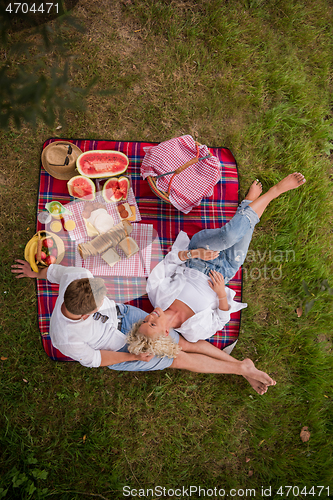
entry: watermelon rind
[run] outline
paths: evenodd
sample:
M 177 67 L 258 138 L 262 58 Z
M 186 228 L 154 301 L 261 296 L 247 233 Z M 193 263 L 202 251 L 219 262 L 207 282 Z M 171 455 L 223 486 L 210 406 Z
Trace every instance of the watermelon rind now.
M 77 169 L 81 175 L 91 178 L 104 178 L 122 175 L 127 170 L 129 163 L 128 157 L 123 153 L 119 151 L 105 150 L 90 150 L 81 154 L 76 160 Z
M 95 200 L 95 192 L 96 190 L 94 182 L 89 178 L 85 176 L 80 175 L 71 178 L 67 184 L 68 191 L 71 196 L 75 198 L 91 201 Z M 85 192 L 88 194 L 83 194 L 80 190 L 82 185 L 85 185 Z M 86 192 L 89 190 L 90 188 L 90 192 Z

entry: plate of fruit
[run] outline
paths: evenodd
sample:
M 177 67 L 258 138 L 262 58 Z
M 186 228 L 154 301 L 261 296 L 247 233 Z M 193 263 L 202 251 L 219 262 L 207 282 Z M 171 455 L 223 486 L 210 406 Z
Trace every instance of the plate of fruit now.
M 39 269 L 45 268 L 54 263 L 59 264 L 63 259 L 65 252 L 64 244 L 61 238 L 57 235 L 48 231 L 44 230 L 42 231 L 38 231 L 28 242 L 25 248 L 24 255 L 25 260 L 29 263 L 34 272 L 39 272 Z

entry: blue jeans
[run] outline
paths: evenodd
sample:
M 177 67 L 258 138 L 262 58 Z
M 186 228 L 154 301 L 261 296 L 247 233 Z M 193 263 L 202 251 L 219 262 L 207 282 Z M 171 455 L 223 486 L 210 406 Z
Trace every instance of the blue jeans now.
M 172 363 L 174 359 L 166 357 L 162 358 L 155 356 L 148 362 L 142 361 L 128 361 L 111 365 L 108 367 L 111 369 L 121 371 L 146 371 L 161 370 L 169 367 Z M 136 307 L 125 304 L 117 304 L 120 310 L 122 319 L 121 332 L 125 334 L 129 333 L 133 324 L 146 317 L 148 313 Z M 179 334 L 172 329 L 170 329 L 170 335 L 176 343 L 179 343 Z M 123 348 L 119 349 L 118 352 L 128 352 L 127 343 Z
M 132 327 L 132 325 L 141 319 L 144 319 L 148 313 L 144 311 L 139 308 L 129 305 L 120 303 L 117 303 L 121 314 L 120 316 L 122 320 L 121 333 L 128 334 Z
M 220 228 L 214 229 L 205 229 L 195 234 L 192 238 L 189 245 L 189 249 L 204 248 L 221 252 L 217 258 L 210 261 L 206 261 L 199 259 L 190 259 L 185 262 L 187 267 L 196 269 L 209 276 L 210 270 L 215 270 L 219 272 L 223 275 L 225 283 L 228 283 L 237 272 L 240 266 L 244 263 L 255 226 L 260 220 L 256 212 L 248 204 L 252 202 L 248 200 L 243 200 L 239 206 L 235 215 L 230 221 Z

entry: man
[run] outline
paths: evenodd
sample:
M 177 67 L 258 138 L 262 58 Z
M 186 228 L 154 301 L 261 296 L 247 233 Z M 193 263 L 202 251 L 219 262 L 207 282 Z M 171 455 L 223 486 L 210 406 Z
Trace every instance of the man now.
M 193 343 L 188 342 L 174 330 L 170 333 L 174 341 L 182 350 L 173 358 L 155 356 L 149 353 L 132 354 L 127 351 L 126 334 L 131 330 L 131 325 L 146 317 L 147 313 L 131 306 L 118 304 L 106 297 L 106 289 L 102 279 L 93 277 L 91 273 L 83 268 L 67 267 L 54 264 L 36 274 L 27 262 L 17 259 L 11 270 L 18 278 L 27 277 L 41 279 L 48 279 L 51 283 L 59 283 L 59 293 L 50 323 L 50 336 L 53 344 L 64 354 L 78 361 L 84 366 L 90 367 L 107 366 L 111 369 L 131 371 L 147 371 L 163 369 L 168 367 L 188 370 L 193 372 L 235 374 L 244 376 L 259 394 L 264 394 L 269 386 L 276 383 L 268 374 L 256 369 L 252 361 L 248 359 L 238 360 L 203 340 Z

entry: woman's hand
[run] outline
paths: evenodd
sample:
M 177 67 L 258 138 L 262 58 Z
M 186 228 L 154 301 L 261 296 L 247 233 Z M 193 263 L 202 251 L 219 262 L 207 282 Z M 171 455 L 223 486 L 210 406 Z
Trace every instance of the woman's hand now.
M 209 285 L 214 292 L 216 293 L 219 298 L 222 298 L 226 296 L 226 292 L 225 287 L 224 278 L 222 274 L 214 270 L 212 270 L 209 274 L 211 281 L 208 281 Z
M 198 249 L 193 249 L 189 250 L 179 251 L 178 254 L 179 257 L 183 262 L 189 259 L 200 259 L 206 261 L 214 260 L 218 257 L 220 252 L 218 251 L 209 250 L 202 248 L 196 248 Z M 191 257 L 187 256 L 190 251 Z
M 198 248 L 198 249 L 191 250 L 192 258 L 198 258 L 202 260 L 207 261 L 216 259 L 219 255 L 220 251 L 215 251 L 202 248 Z
M 24 278 L 22 277 L 36 278 L 38 274 L 32 270 L 29 263 L 25 261 L 19 259 L 15 259 L 18 264 L 13 264 L 11 267 L 11 272 L 17 274 L 16 278 Z

